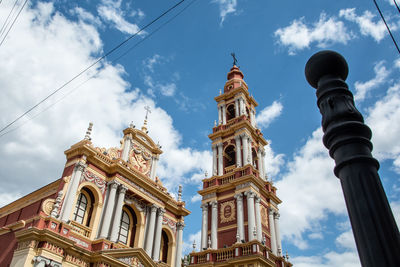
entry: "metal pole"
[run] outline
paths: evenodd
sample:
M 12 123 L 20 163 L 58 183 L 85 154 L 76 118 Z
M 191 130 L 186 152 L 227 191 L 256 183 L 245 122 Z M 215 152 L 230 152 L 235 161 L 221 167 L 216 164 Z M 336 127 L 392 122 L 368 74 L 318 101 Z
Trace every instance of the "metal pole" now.
M 371 130 L 364 122 L 363 117 L 355 106 L 353 96 L 345 82 L 348 74 L 348 65 L 344 58 L 339 54 L 333 51 L 322 51 L 313 55 L 308 61 L 305 68 L 306 79 L 312 87 L 316 88 L 317 104 L 322 115 L 322 127 L 324 132 L 323 143 L 329 150 L 329 154 L 335 161 L 334 173 L 340 180 L 361 263 L 365 267 L 386 267 L 400 266 L 400 235 L 386 196 L 378 174 L 379 163 L 372 155 Z

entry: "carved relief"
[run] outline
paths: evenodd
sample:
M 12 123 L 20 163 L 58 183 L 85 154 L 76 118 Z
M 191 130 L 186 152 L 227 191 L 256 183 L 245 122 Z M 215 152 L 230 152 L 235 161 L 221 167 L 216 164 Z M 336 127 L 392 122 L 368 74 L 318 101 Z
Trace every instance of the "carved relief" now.
M 65 261 L 73 264 L 77 266 L 84 267 L 88 267 L 89 265 L 89 263 L 79 258 L 69 254 L 67 254 L 65 258 Z
M 64 249 L 53 244 L 48 242 L 45 242 L 43 245 L 42 249 L 49 251 L 58 255 L 63 256 L 64 252 Z
M 109 159 L 114 160 L 120 158 L 121 158 L 122 152 L 122 150 L 118 148 L 114 147 L 110 148 L 109 149 L 96 147 L 95 150 L 96 150 L 102 154 L 108 157 Z
M 42 210 L 46 215 L 50 215 L 53 209 L 53 208 L 55 201 L 54 199 L 45 199 L 47 200 L 43 201 L 42 206 Z
M 262 224 L 266 225 L 268 228 L 268 217 L 267 210 L 263 205 L 261 208 L 261 212 Z
M 234 201 L 232 200 L 233 201 L 228 201 L 220 204 L 220 223 L 224 223 L 234 221 L 236 216 L 236 213 Z
M 38 243 L 36 240 L 31 240 L 29 241 L 19 242 L 16 251 L 19 250 L 25 249 L 28 248 L 36 248 Z
M 150 171 L 151 163 L 150 158 L 151 160 L 151 154 L 142 147 L 137 144 L 138 143 L 133 143 L 132 146 L 132 150 L 130 151 L 129 160 L 130 164 L 136 169 L 142 173 L 146 175 L 148 175 Z
M 176 222 L 167 217 L 166 218 L 164 215 L 162 224 L 164 225 L 168 225 L 175 234 L 176 230 Z
M 116 258 L 120 261 L 134 267 L 144 267 L 144 266 L 140 260 L 136 257 L 123 257 L 119 258 Z
M 86 170 L 82 176 L 81 179 L 81 183 L 84 179 L 85 180 L 89 182 L 94 183 L 100 190 L 103 193 L 103 195 L 106 188 L 106 181 L 92 173 L 87 170 Z

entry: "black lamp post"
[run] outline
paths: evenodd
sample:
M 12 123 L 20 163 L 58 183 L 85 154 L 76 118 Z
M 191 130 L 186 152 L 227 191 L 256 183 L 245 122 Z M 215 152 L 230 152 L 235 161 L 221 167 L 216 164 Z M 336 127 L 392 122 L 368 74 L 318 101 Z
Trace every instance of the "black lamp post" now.
M 340 180 L 362 267 L 391 267 L 400 266 L 400 235 L 377 171 L 379 167 L 378 161 L 372 155 L 371 130 L 364 122 L 363 117 L 354 104 L 353 96 L 345 82 L 348 74 L 348 65 L 344 58 L 339 54 L 333 51 L 322 51 L 313 55 L 308 61 L 305 68 L 306 79 L 312 87 L 316 88 L 317 104 L 322 115 L 322 127 L 324 132 L 323 143 L 329 150 L 329 154 L 335 161 L 334 173 Z

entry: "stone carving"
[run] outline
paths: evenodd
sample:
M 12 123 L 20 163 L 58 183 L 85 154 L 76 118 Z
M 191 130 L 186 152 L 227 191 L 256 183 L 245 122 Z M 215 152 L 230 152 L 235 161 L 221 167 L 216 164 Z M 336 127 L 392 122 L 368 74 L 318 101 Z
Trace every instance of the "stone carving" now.
M 261 212 L 262 224 L 266 225 L 268 228 L 268 217 L 267 210 L 263 205 L 261 208 Z
M 122 150 L 118 148 L 114 147 L 110 148 L 109 149 L 96 147 L 95 150 L 96 150 L 107 157 L 112 160 L 115 160 L 121 158 L 122 154 Z
M 83 267 L 87 267 L 90 265 L 88 264 L 90 263 L 86 262 L 80 258 L 74 256 L 70 254 L 66 254 L 65 259 L 65 261 L 73 264 L 76 266 Z
M 224 202 L 220 204 L 220 223 L 225 223 L 229 222 L 234 221 L 236 217 L 236 213 L 235 204 L 233 200 L 231 201 Z
M 25 249 L 28 248 L 36 248 L 38 244 L 38 241 L 32 240 L 28 240 L 30 241 L 19 242 L 16 251 L 19 250 Z
M 134 204 L 137 209 L 142 212 L 144 211 L 146 207 L 145 203 L 144 203 L 140 200 L 132 196 L 128 195 L 126 195 L 125 198 L 125 202 L 130 205 L 133 204 Z
M 62 197 L 63 195 L 63 191 L 59 191 L 57 195 L 57 199 L 56 197 L 53 207 L 53 210 L 51 212 L 51 217 L 56 218 L 59 216 L 60 209 Z
M 130 152 L 129 159 L 129 163 L 136 169 L 142 173 L 146 175 L 148 175 L 150 171 L 151 167 L 151 163 L 150 158 L 151 160 L 151 154 L 142 147 L 135 143 L 133 143 L 132 148 Z
M 76 244 L 86 248 L 89 248 L 89 244 L 79 239 L 74 237 L 75 236 L 69 236 L 69 239 L 75 242 L 76 242 Z
M 46 215 L 50 215 L 53 209 L 53 208 L 55 201 L 54 199 L 45 199 L 47 200 L 43 201 L 42 206 L 42 210 Z
M 124 177 L 120 176 L 120 178 L 138 190 L 142 192 L 154 200 L 160 203 L 162 203 L 162 201 L 146 190 L 132 181 Z
M 120 261 L 134 267 L 145 267 L 141 261 L 136 257 L 132 256 L 134 257 L 126 257 L 116 258 Z
M 169 226 L 174 233 L 176 232 L 176 222 L 175 222 L 169 218 L 164 216 L 163 219 L 162 224 L 165 225 Z
M 99 177 L 87 170 L 86 170 L 82 176 L 81 179 L 81 183 L 84 179 L 85 180 L 89 182 L 94 183 L 100 190 L 103 194 L 104 194 L 106 187 L 106 181 L 103 179 Z

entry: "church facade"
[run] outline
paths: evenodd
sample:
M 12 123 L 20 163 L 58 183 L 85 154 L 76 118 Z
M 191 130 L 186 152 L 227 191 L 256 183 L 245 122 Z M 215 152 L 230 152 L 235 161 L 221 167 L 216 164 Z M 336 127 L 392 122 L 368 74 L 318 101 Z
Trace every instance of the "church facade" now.
M 160 266 L 181 267 L 182 233 L 184 226 L 184 219 L 189 213 L 181 199 L 182 188 L 180 188 L 177 201 L 168 193 L 157 176 L 157 163 L 162 152 L 160 147 L 147 135 L 146 120 L 142 129 L 137 129 L 132 125 L 123 131 L 124 136 L 120 146 L 107 149 L 96 147 L 92 144 L 90 136 L 92 125 L 89 126 L 87 134 L 83 140 L 71 146 L 65 153 L 67 159 L 61 178 L 44 187 L 21 198 L 0 209 L 0 266 L 38 266 L 42 267 L 53 266 L 79 266 L 83 267 L 96 266 L 123 266 L 152 267 Z
M 200 248 L 196 251 L 196 244 L 193 245 L 193 250 L 189 258 L 189 266 L 209 267 L 213 266 L 256 267 L 287 267 L 292 265 L 288 260 L 288 255 L 284 256 L 282 250 L 279 227 L 279 211 L 278 206 L 281 202 L 276 193 L 276 189 L 267 178 L 264 161 L 265 153 L 264 146 L 269 145 L 256 125 L 256 113 L 255 108 L 258 104 L 250 94 L 243 74 L 235 64 L 227 75 L 227 81 L 219 96 L 215 97 L 218 109 L 218 123 L 216 122 L 209 137 L 212 142 L 212 151 L 213 157 L 211 177 L 203 178 L 203 188 L 198 192 L 202 197 L 202 219 Z

